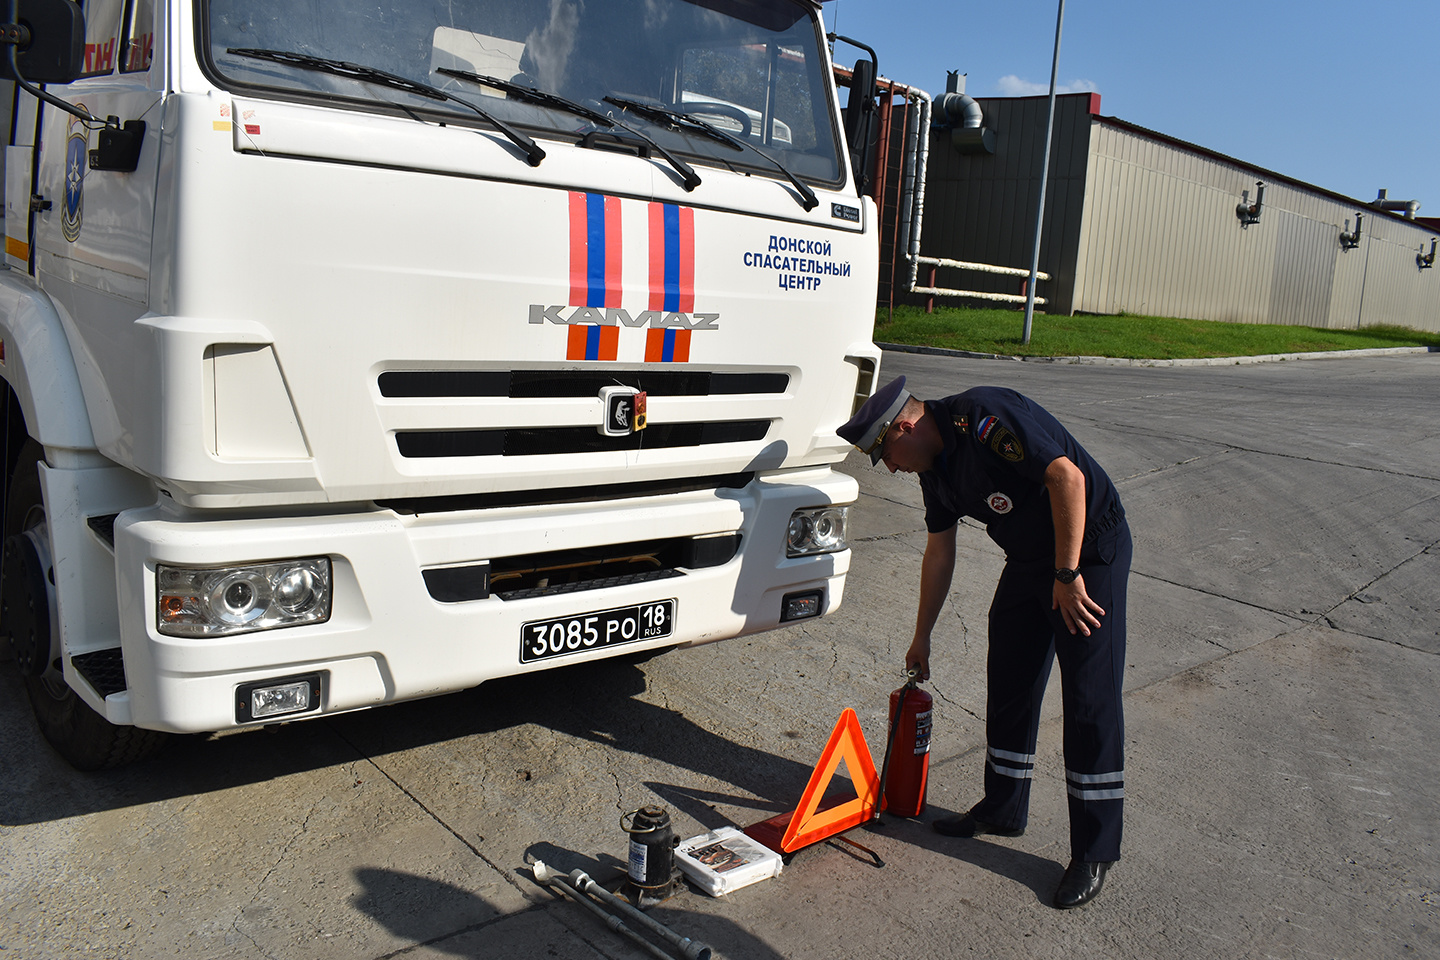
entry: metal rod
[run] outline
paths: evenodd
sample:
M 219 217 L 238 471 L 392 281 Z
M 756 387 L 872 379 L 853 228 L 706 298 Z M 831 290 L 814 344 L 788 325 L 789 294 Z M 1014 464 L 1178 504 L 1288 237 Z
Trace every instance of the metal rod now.
M 946 296 L 961 297 L 994 301 L 998 302 L 1021 303 L 1027 302 L 1027 296 L 1016 294 L 1006 294 L 934 287 L 917 287 L 912 292 L 929 296 Z M 1046 298 L 1036 297 L 1033 302 L 1043 305 L 1047 302 Z
M 537 881 L 546 886 L 553 884 L 574 900 L 594 913 L 613 931 L 621 934 L 636 942 L 659 960 L 677 960 L 674 956 L 646 939 L 629 927 L 618 917 L 605 910 L 597 903 L 574 888 L 564 875 L 549 869 L 543 862 L 537 861 L 532 868 Z
M 941 258 L 917 257 L 915 262 L 941 267 L 1021 277 L 1032 277 L 1032 272 L 1023 269 L 980 263 Z M 1048 281 L 1052 278 L 1047 273 L 1036 271 L 1033 275 L 1039 279 Z
M 917 143 L 918 151 L 915 168 L 913 205 L 907 231 L 907 252 L 910 258 L 910 263 L 907 281 L 907 291 L 913 291 L 918 279 L 918 260 L 924 213 L 924 205 L 930 135 L 930 122 L 932 103 L 930 96 L 917 88 L 911 88 L 911 94 L 917 99 L 920 109 L 918 124 L 919 129 Z
M 576 869 L 569 874 L 569 878 L 576 888 L 592 895 L 640 923 L 680 949 L 686 960 L 710 960 L 712 949 L 704 943 L 684 937 L 645 914 L 626 901 L 600 886 L 582 870 Z
M 1036 216 L 1029 289 L 1025 311 L 1022 344 L 1030 343 L 1035 300 L 1034 291 L 1038 270 L 1053 125 L 1059 57 L 1065 0 L 1059 0 L 1049 96 L 1045 142 L 1039 190 L 1039 199 Z

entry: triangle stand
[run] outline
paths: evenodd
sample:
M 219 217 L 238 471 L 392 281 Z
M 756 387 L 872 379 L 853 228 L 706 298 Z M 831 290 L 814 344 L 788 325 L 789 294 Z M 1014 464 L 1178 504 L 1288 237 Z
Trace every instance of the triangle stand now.
M 869 820 L 880 802 L 879 777 L 854 710 L 847 707 L 841 714 L 794 811 L 746 827 L 744 833 L 773 850 L 788 854 L 846 831 Z M 841 761 L 845 762 L 856 787 L 856 797 L 821 808 L 821 801 Z

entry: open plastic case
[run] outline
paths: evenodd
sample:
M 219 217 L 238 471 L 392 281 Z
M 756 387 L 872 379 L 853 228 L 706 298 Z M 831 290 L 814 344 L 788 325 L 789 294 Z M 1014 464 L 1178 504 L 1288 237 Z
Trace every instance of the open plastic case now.
M 783 868 L 781 855 L 747 836 L 735 827 L 724 827 L 681 842 L 675 851 L 677 864 L 687 877 L 711 896 L 720 896 L 779 874 Z

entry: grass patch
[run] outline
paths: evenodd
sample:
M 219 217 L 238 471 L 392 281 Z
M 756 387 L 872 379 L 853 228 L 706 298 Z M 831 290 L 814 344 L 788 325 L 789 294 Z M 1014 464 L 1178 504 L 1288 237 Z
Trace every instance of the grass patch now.
M 1120 358 L 1181 359 L 1414 346 L 1440 349 L 1440 335 L 1398 327 L 1368 327 L 1358 330 L 1335 330 L 1274 324 L 1250 324 L 1136 316 L 1050 316 L 1037 312 L 1033 318 L 1031 343 L 1022 345 L 1024 311 L 998 308 L 938 307 L 928 316 L 922 307 L 895 306 L 893 320 L 888 320 L 887 309 L 879 309 L 873 338 L 878 341 L 1016 356 L 1103 356 Z

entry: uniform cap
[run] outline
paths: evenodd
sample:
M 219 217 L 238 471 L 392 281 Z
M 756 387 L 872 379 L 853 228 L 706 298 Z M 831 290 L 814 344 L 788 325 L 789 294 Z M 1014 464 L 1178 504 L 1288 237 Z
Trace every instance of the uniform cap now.
M 904 388 L 906 378 L 902 376 L 885 385 L 867 400 L 850 420 L 837 429 L 837 433 L 871 458 L 872 466 L 880 460 L 883 444 L 883 439 L 894 420 L 911 396 Z

